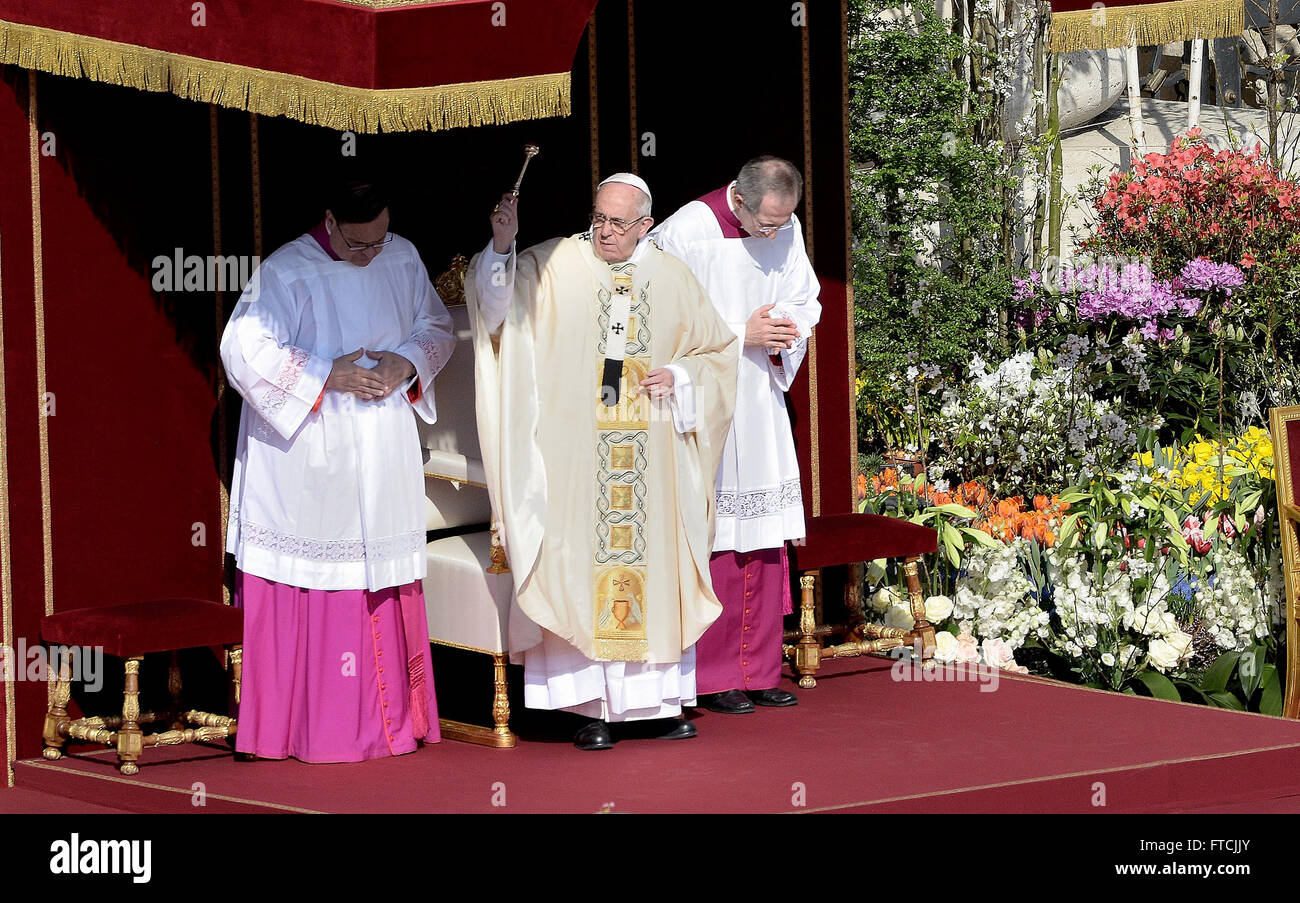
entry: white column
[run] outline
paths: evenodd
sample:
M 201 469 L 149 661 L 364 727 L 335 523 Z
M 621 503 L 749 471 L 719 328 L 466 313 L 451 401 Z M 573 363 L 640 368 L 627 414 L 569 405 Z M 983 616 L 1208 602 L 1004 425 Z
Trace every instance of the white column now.
M 1138 65 L 1137 47 L 1135 43 L 1126 47 L 1127 83 L 1130 122 L 1132 131 L 1132 142 L 1135 158 L 1141 158 L 1147 153 L 1141 109 L 1141 95 Z
M 1191 56 L 1189 74 L 1189 88 L 1188 129 L 1198 126 L 1201 101 L 1201 88 L 1203 76 L 1203 42 L 1200 38 L 1191 40 Z

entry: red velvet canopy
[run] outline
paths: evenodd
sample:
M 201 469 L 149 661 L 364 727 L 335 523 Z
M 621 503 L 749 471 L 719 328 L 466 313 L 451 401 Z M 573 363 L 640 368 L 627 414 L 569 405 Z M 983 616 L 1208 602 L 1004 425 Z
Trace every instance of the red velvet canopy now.
M 1219 38 L 1239 35 L 1244 31 L 1245 15 L 1244 0 L 1168 0 L 1164 3 L 1144 0 L 1051 0 L 1051 21 L 1047 48 L 1054 52 L 1120 47 L 1132 45 L 1147 46 L 1176 41 Z
M 269 115 L 282 115 L 333 128 L 370 132 L 430 130 L 569 114 L 570 68 L 577 45 L 597 0 L 499 3 L 486 0 L 208 0 L 201 2 L 142 3 L 136 0 L 0 0 L 0 63 L 156 91 Z

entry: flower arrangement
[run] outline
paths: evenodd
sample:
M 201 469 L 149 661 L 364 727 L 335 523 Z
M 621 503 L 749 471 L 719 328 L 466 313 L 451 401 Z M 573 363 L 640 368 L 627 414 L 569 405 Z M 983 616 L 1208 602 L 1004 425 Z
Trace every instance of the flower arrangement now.
M 1190 490 L 1189 501 L 1194 507 L 1206 499 L 1212 505 L 1228 497 L 1231 484 L 1240 477 L 1249 476 L 1258 487 L 1260 481 L 1273 481 L 1273 448 L 1269 433 L 1260 427 L 1251 427 L 1240 436 L 1225 443 L 1214 442 L 1200 436 L 1178 450 L 1172 447 L 1163 449 L 1163 458 L 1171 462 L 1167 473 L 1157 473 L 1156 478 L 1167 481 L 1178 488 Z M 1151 451 L 1136 455 L 1136 460 L 1146 467 L 1154 467 L 1154 456 Z
M 1277 668 L 1284 603 L 1272 443 L 1262 424 L 1269 405 L 1300 403 L 1300 317 L 1300 183 L 1273 170 L 1256 150 L 1213 149 L 1195 129 L 1164 153 L 1155 153 L 1084 190 L 1097 220 L 1091 236 L 1078 245 L 1079 264 L 1055 271 L 1041 265 L 1015 278 L 988 320 L 987 344 L 972 343 L 969 364 L 941 363 L 919 344 L 893 382 L 906 383 L 907 448 L 925 472 L 917 477 L 874 468 L 857 481 L 861 508 L 936 527 L 941 553 L 927 568 L 927 617 L 938 629 L 937 659 L 1025 669 L 1112 689 L 1270 712 L 1279 712 L 1284 673 Z M 890 625 L 911 626 L 910 610 L 896 590 L 886 585 L 870 596 L 872 608 Z
M 1247 151 L 1235 149 L 1214 150 L 1206 143 L 1199 128 L 1193 128 L 1183 137 L 1176 138 L 1169 153 L 1149 153 L 1125 172 L 1112 173 L 1093 203 L 1097 218 L 1093 234 L 1080 245 L 1083 251 L 1097 256 L 1152 257 L 1154 269 L 1164 278 L 1172 278 L 1185 261 L 1201 257 L 1233 263 L 1244 269 L 1285 269 L 1293 265 L 1300 248 L 1300 186 L 1275 172 L 1260 155 L 1258 146 Z

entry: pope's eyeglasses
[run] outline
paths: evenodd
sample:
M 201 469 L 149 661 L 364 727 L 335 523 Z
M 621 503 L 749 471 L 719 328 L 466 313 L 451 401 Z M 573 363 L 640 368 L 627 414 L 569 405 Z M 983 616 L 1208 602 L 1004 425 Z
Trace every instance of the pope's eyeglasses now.
M 621 235 L 625 234 L 647 217 L 639 217 L 631 221 L 624 221 L 619 219 L 608 217 L 601 213 L 593 212 L 590 216 L 590 222 L 594 230 L 599 230 L 604 224 L 608 223 L 616 234 Z

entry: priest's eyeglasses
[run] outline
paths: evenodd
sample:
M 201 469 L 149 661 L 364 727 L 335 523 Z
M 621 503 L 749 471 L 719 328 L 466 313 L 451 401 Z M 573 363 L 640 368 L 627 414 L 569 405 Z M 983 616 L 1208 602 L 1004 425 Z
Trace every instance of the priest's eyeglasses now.
M 381 250 L 383 246 L 392 242 L 394 235 L 390 232 L 385 234 L 384 238 L 380 241 L 367 243 L 355 243 L 348 239 L 340 227 L 339 234 L 350 251 L 357 252 L 369 250 Z
M 756 224 L 754 228 L 748 230 L 755 234 L 766 237 L 787 229 L 791 227 L 792 223 L 788 221 L 778 226 L 762 226 Z
M 608 223 L 616 234 L 622 235 L 643 221 L 647 217 L 639 217 L 631 221 L 624 221 L 619 219 L 608 217 L 601 213 L 593 212 L 590 216 L 590 221 L 594 230 L 598 230 Z

